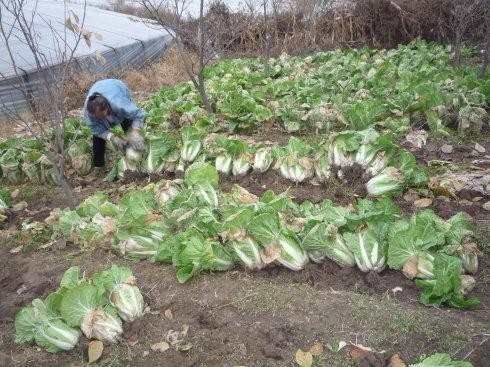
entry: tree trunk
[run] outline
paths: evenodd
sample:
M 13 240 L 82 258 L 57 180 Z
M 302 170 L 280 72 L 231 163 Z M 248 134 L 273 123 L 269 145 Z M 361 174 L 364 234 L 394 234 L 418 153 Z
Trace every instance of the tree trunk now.
M 213 113 L 213 109 L 209 100 L 207 93 L 206 93 L 204 76 L 203 75 L 202 70 L 200 70 L 198 77 L 198 84 L 197 88 L 200 95 L 202 99 L 204 107 L 208 113 Z
M 461 33 L 458 29 L 456 34 L 454 48 L 455 48 L 454 53 L 454 61 L 455 65 L 459 66 L 461 63 Z
M 485 53 L 483 58 L 483 62 L 479 73 L 479 77 L 482 78 L 485 76 L 488 67 L 490 50 L 490 9 L 486 8 L 486 17 L 485 15 L 486 22 L 486 42 Z
M 199 56 L 199 60 L 198 83 L 198 91 L 202 97 L 204 107 L 208 113 L 214 113 L 206 91 L 205 83 L 203 74 L 204 66 L 205 50 L 204 27 L 204 0 L 201 0 L 200 3 L 199 30 L 198 28 Z

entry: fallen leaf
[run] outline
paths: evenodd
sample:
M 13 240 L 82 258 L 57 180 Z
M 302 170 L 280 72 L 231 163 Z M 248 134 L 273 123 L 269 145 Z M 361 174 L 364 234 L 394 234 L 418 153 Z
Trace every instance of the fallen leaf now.
M 343 349 L 343 348 L 347 346 L 347 343 L 344 341 L 340 341 L 338 344 L 338 348 L 337 350 L 339 351 Z
M 433 199 L 429 198 L 422 198 L 414 201 L 414 206 L 417 208 L 426 208 L 433 204 Z
M 13 204 L 12 211 L 17 212 L 21 211 L 27 208 L 28 205 L 27 202 L 23 201 L 18 203 L 14 205 Z
M 324 349 L 323 344 L 319 342 L 315 342 L 312 346 L 309 351 L 313 356 L 317 356 L 321 355 L 324 351 Z
M 340 342 L 336 345 L 332 346 L 332 345 L 327 343 L 327 348 L 331 351 L 335 353 L 337 353 L 344 348 L 347 344 L 345 341 L 338 341 Z
M 18 189 L 16 189 L 12 191 L 11 196 L 13 199 L 17 198 L 20 192 L 20 190 Z
M 23 247 L 23 245 L 19 245 L 21 246 L 18 246 L 14 248 L 9 251 L 10 254 L 16 254 L 20 253 Z
M 151 350 L 155 351 L 162 352 L 162 353 L 166 351 L 170 348 L 170 346 L 167 342 L 163 341 L 162 342 L 156 343 L 151 345 Z
M 45 223 L 49 225 L 53 225 L 58 222 L 59 218 L 61 214 L 61 209 L 59 208 L 54 208 L 50 213 L 48 217 L 44 220 Z
M 406 367 L 406 365 L 404 361 L 401 358 L 398 353 L 396 354 L 395 354 L 391 357 L 389 362 L 388 367 Z
M 296 363 L 301 367 L 311 367 L 313 362 L 313 357 L 311 353 L 309 352 L 305 352 L 300 349 L 298 349 L 295 355 Z
M 353 344 L 351 343 L 350 347 L 349 354 L 351 358 L 357 361 L 365 357 L 369 354 L 373 352 L 371 348 L 363 346 L 359 344 Z
M 192 344 L 190 343 L 180 343 L 175 346 L 175 348 L 176 350 L 181 351 L 181 352 L 190 350 L 192 348 Z
M 402 292 L 403 290 L 403 288 L 401 287 L 394 287 L 392 290 L 393 294 L 395 294 L 399 292 Z
M 166 309 L 164 312 L 165 319 L 166 318 L 170 320 L 172 320 L 173 319 L 173 315 L 171 310 L 170 309 Z
M 419 199 L 419 196 L 417 192 L 413 190 L 409 190 L 403 195 L 403 199 L 408 202 L 413 202 Z
M 96 361 L 101 357 L 104 347 L 102 342 L 98 340 L 92 340 L 88 345 L 88 363 L 92 363 Z
M 486 150 L 483 146 L 478 143 L 475 143 L 474 149 L 478 152 L 481 153 L 485 153 L 486 151 Z

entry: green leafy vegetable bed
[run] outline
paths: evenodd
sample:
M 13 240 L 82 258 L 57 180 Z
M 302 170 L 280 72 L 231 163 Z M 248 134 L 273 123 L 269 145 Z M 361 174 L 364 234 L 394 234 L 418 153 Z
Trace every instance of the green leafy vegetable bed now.
M 360 199 L 354 207 L 340 207 L 328 200 L 316 205 L 306 201 L 301 204 L 294 203 L 285 193 L 278 195 L 269 190 L 259 198 L 237 185 L 228 193 L 220 192 L 218 171 L 209 163 L 196 162 L 187 168 L 183 180 L 161 181 L 125 193 L 118 203 L 112 203 L 104 193 L 98 193 L 89 197 L 74 211 L 65 210 L 58 213 L 57 234 L 83 246 L 92 246 L 109 242 L 122 256 L 174 264 L 179 282 L 185 282 L 202 271 L 224 271 L 238 265 L 257 271 L 275 263 L 298 272 L 310 261 L 319 262 L 330 260 L 343 267 L 356 267 L 365 272 L 379 272 L 388 267 L 401 271 L 422 289 L 421 300 L 424 304 L 443 305 L 465 308 L 477 305 L 479 301 L 465 298 L 465 294 L 473 288 L 475 282 L 471 275 L 476 272 L 478 265 L 478 251 L 473 242 L 473 230 L 468 217 L 460 213 L 445 221 L 430 210 L 423 210 L 409 217 L 402 215 L 398 207 L 387 197 L 374 200 Z

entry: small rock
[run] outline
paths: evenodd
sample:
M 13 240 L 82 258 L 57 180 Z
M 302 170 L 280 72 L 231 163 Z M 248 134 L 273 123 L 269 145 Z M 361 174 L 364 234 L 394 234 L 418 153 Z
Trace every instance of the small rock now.
M 164 311 L 164 315 L 167 319 L 172 320 L 173 318 L 173 314 L 171 310 L 169 309 L 168 309 Z
M 414 202 L 414 206 L 418 208 L 426 208 L 432 205 L 433 199 L 429 198 L 422 198 L 415 201 Z
M 12 209 L 14 212 L 18 212 L 22 211 L 27 208 L 28 205 L 27 202 L 23 201 L 18 203 L 14 205 L 13 205 Z
M 409 189 L 403 196 L 404 200 L 408 202 L 413 202 L 419 199 L 419 196 L 417 192 L 413 190 Z
M 485 153 L 486 151 L 486 150 L 483 146 L 478 143 L 475 143 L 474 149 L 478 152 L 481 153 Z
M 440 148 L 443 153 L 447 154 L 451 154 L 453 151 L 453 146 L 448 144 L 445 144 L 440 147 L 442 148 Z
M 482 206 L 485 210 L 490 211 L 490 201 L 487 201 L 487 202 L 482 205 L 484 206 Z
M 10 254 L 16 254 L 20 253 L 23 247 L 23 245 L 19 245 L 21 246 L 18 246 L 14 248 L 9 251 Z
M 167 342 L 163 341 L 152 345 L 150 346 L 151 350 L 160 352 L 164 352 L 168 350 L 170 347 L 170 346 Z

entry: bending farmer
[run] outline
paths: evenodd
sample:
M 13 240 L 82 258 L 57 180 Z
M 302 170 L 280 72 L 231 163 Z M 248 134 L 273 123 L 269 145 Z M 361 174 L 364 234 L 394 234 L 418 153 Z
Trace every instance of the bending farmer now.
M 145 115 L 144 111 L 136 106 L 132 99 L 131 94 L 128 88 L 122 81 L 115 79 L 107 79 L 98 81 L 90 88 L 85 102 L 84 109 L 85 121 L 90 128 L 93 134 L 93 163 L 95 167 L 103 167 L 105 164 L 105 151 L 106 141 L 109 141 L 118 149 L 123 152 L 129 147 L 141 151 L 145 149 L 145 143 L 139 131 L 144 123 Z M 109 130 L 113 127 L 120 124 L 126 135 L 125 139 L 116 136 Z

